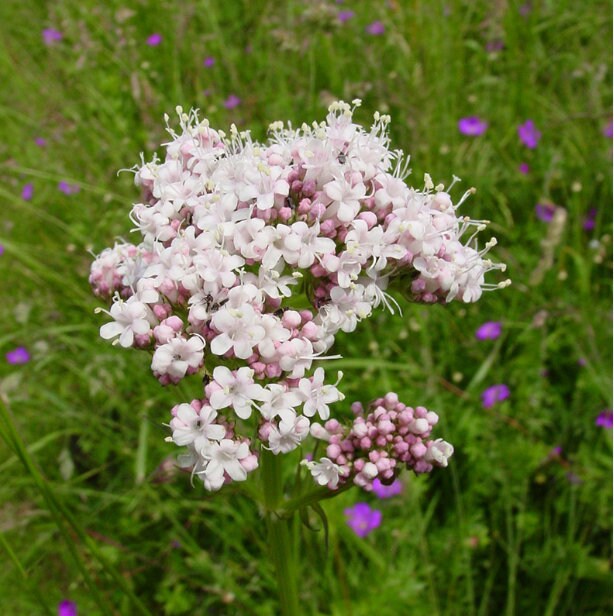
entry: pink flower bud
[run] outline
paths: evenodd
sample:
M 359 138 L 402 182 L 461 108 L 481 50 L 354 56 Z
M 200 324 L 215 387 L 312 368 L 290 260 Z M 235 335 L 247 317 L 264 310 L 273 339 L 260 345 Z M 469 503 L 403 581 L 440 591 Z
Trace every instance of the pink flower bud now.
M 417 443 L 411 447 L 411 452 L 413 456 L 417 458 L 421 458 L 425 455 L 427 451 L 427 447 L 421 442 Z
M 372 228 L 378 223 L 377 216 L 372 212 L 362 212 L 358 215 L 358 219 L 363 220 L 367 223 L 368 230 Z
M 392 434 L 396 430 L 395 425 L 391 421 L 387 420 L 382 420 L 378 422 L 377 427 L 380 433 L 384 435 Z
M 303 193 L 305 196 L 312 197 L 315 192 L 317 186 L 315 181 L 313 180 L 308 180 L 303 183 Z
M 390 393 L 387 393 L 384 399 L 385 399 L 386 404 L 391 406 L 396 405 L 399 401 L 398 395 L 397 394 L 393 392 L 388 392 Z
M 372 440 L 366 436 L 360 439 L 360 445 L 361 449 L 365 450 L 369 450 L 372 446 Z
M 241 465 L 247 472 L 251 472 L 255 470 L 259 466 L 258 461 L 258 457 L 254 454 L 252 454 L 240 460 Z
M 300 314 L 296 311 L 292 310 L 285 310 L 282 319 L 282 323 L 287 329 L 291 329 L 298 328 L 301 324 L 301 318 Z
M 423 434 L 428 431 L 430 427 L 428 421 L 423 418 L 418 418 L 413 421 L 409 426 L 410 431 L 414 434 L 418 435 Z
M 378 469 L 377 465 L 371 462 L 367 462 L 364 467 L 363 471 L 362 472 L 368 477 L 372 479 L 376 477 L 378 473 Z
M 439 420 L 439 419 L 438 415 L 434 412 L 431 411 L 427 413 L 426 418 L 430 425 L 433 426 L 437 424 Z
M 328 457 L 334 461 L 341 453 L 341 448 L 336 444 L 329 444 L 326 450 L 327 457 Z

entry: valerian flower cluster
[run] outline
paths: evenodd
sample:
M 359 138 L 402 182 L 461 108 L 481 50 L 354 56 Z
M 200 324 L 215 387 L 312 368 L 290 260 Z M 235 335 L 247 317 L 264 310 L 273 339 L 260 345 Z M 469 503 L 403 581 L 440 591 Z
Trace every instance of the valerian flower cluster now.
M 484 257 L 495 241 L 478 250 L 475 239 L 484 222 L 457 217 L 457 208 L 472 191 L 467 191 L 458 204 L 426 175 L 424 189 L 410 188 L 404 181 L 409 169 L 402 152 L 389 149 L 388 116 L 377 114 L 369 131 L 353 122 L 354 106 L 339 101 L 330 106 L 326 121 L 294 129 L 279 122 L 270 125 L 270 140 L 264 145 L 232 126 L 228 135 L 178 108 L 181 134 L 170 129 L 165 158 L 135 167 L 135 182 L 143 191 L 143 201 L 134 205 L 130 217 L 142 239 L 141 244 L 118 243 L 102 252 L 92 264 L 90 281 L 97 296 L 113 301 L 107 313 L 112 320 L 101 327 L 101 336 L 119 345 L 152 351 L 151 371 L 164 386 L 195 374 L 203 377 L 202 397 L 173 407 L 169 440 L 186 449 L 179 461 L 213 491 L 256 470 L 262 446 L 275 454 L 289 453 L 310 437 L 328 441 L 326 457 L 306 463 L 317 483 L 333 489 L 350 481 L 370 491 L 375 479 L 389 485 L 403 466 L 421 474 L 446 463 L 454 449 L 446 441 L 429 439 L 438 415 L 421 407 L 407 407 L 392 393 L 373 403 L 366 414 L 358 403 L 352 427 L 331 417 L 331 406 L 343 400 L 340 371 L 332 379 L 313 362 L 327 358 L 338 331 L 351 332 L 379 306 L 394 312 L 398 305 L 389 291 L 398 290 L 415 302 L 475 302 L 485 290 L 507 285 L 484 283 L 487 271 L 505 269 Z

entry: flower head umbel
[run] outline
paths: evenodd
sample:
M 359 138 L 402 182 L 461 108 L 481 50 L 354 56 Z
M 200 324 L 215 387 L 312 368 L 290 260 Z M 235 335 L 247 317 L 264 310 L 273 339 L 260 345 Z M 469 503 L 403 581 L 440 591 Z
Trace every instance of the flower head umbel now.
M 367 503 L 361 502 L 350 508 L 343 510 L 346 517 L 346 522 L 356 535 L 363 538 L 381 525 L 382 519 L 382 512 L 376 509 L 372 509 Z
M 92 265 L 89 279 L 96 295 L 107 302 L 108 321 L 99 329 L 102 337 L 122 347 L 148 350 L 152 372 L 162 385 L 172 385 L 191 377 L 202 392 L 191 402 L 178 403 L 171 411 L 169 441 L 184 449 L 179 462 L 209 490 L 218 490 L 227 483 L 244 481 L 258 466 L 261 454 L 278 456 L 314 446 L 314 439 L 325 440 L 326 454 L 303 464 L 316 485 L 335 491 L 352 483 L 370 492 L 393 484 L 403 468 L 420 474 L 447 466 L 454 450 L 447 441 L 432 437 L 438 414 L 421 406 L 409 407 L 391 392 L 365 406 L 354 404 L 355 418 L 342 424 L 333 417 L 345 398 L 340 388 L 342 373 L 324 369 L 338 332 L 350 333 L 377 310 L 400 311 L 397 293 L 423 304 L 478 301 L 482 293 L 507 286 L 509 281 L 489 283 L 486 276 L 506 268 L 490 259 L 494 238 L 479 247 L 475 236 L 487 223 L 456 214 L 463 202 L 474 192 L 470 188 L 457 201 L 426 174 L 421 188 L 407 186 L 408 160 L 400 150 L 390 149 L 389 116 L 376 113 L 369 129 L 353 122 L 353 114 L 360 101 L 331 103 L 325 120 L 296 129 L 277 121 L 269 127 L 269 139 L 261 144 L 232 124 L 228 132 L 213 129 L 208 121 L 178 108 L 180 130 L 166 126 L 170 136 L 162 156 L 133 169 L 142 199 L 131 207 L 130 219 L 139 244 L 119 242 L 101 252 Z M 242 102 L 233 94 L 223 103 L 230 110 Z M 63 182 L 58 188 L 70 195 L 79 187 Z M 383 34 L 383 24 L 373 22 L 370 34 Z
M 536 127 L 532 120 L 528 120 L 517 127 L 518 135 L 521 142 L 529 149 L 535 149 L 542 135 L 540 131 Z

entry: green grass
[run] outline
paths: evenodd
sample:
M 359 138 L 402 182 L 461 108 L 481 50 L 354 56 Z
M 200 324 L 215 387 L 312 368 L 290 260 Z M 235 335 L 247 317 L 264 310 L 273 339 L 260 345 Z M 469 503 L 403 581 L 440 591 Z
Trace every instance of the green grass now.
M 199 383 L 163 390 L 151 376 L 146 355 L 110 347 L 98 338 L 99 319 L 87 281 L 91 249 L 97 252 L 129 232 L 128 210 L 139 194 L 129 173 L 115 173 L 153 155 L 165 137 L 162 114 L 194 105 L 220 129 L 233 122 L 261 137 L 271 120 L 290 120 L 295 124 L 323 117 L 329 100 L 363 98 L 358 119 L 366 122 L 375 109 L 391 113 L 393 143 L 412 155 L 413 179 L 419 185 L 424 171 L 447 184 L 454 173 L 479 191 L 465 206 L 465 214 L 492 219 L 497 258 L 508 263 L 513 287 L 487 295 L 477 304 L 428 307 L 403 303 L 403 318 L 379 313 L 338 344 L 347 399 L 368 401 L 391 388 L 409 403 L 433 407 L 442 417 L 438 433 L 457 447 L 451 466 L 428 477 L 406 477 L 403 496 L 379 503 L 353 489 L 324 504 L 330 527 L 330 548 L 324 552 L 323 533 L 304 529 L 300 597 L 306 613 L 357 616 L 420 613 L 448 615 L 611 614 L 612 433 L 593 423 L 600 410 L 611 406 L 612 142 L 601 133 L 611 118 L 611 5 L 602 1 L 536 0 L 525 17 L 518 2 L 452 1 L 333 2 L 203 1 L 118 2 L 10 0 L 0 4 L 0 196 L 2 203 L 0 274 L 3 288 L 1 354 L 23 344 L 32 352 L 32 362 L 17 367 L 0 360 L 0 547 L 5 553 L 0 589 L 3 613 L 52 614 L 61 598 L 72 598 L 83 614 L 276 614 L 275 577 L 265 554 L 264 520 L 248 497 L 229 489 L 212 497 L 171 466 L 176 448 L 164 443 L 169 407 L 190 397 Z M 535 218 L 534 204 L 548 199 L 567 209 L 567 222 L 541 283 L 531 284 L 549 226 Z M 384 511 L 383 525 L 364 540 L 354 536 L 344 521 L 343 509 L 363 498 Z M 489 411 L 483 410 L 479 393 L 493 383 L 508 383 L 512 397 Z M 478 139 L 459 135 L 456 121 L 471 114 L 488 120 L 489 130 Z M 530 117 L 544 134 L 535 151 L 519 143 L 515 127 Z M 486 320 L 503 320 L 505 334 L 496 342 L 476 342 L 474 329 Z M 49 26 L 62 31 L 64 40 L 47 48 L 40 33 Z M 387 25 L 384 36 L 365 35 L 364 27 L 377 18 Z M 596 229 L 587 233 L 581 225 L 589 208 L 597 208 Z M 56 188 L 61 180 L 80 186 L 80 193 L 66 196 Z M 222 103 L 232 92 L 243 100 L 236 109 L 226 110 Z M 351 7 L 356 16 L 338 26 L 335 13 Z M 144 40 L 154 31 L 163 35 L 162 45 L 148 48 Z M 488 53 L 484 45 L 495 38 L 504 41 L 503 51 Z M 25 183 L 34 184 L 33 200 L 20 199 Z M 517 172 L 521 161 L 531 165 L 528 176 Z M 212 68 L 202 66 L 207 55 L 216 58 Z M 563 447 L 561 457 L 549 455 L 555 445 Z M 39 135 L 48 141 L 43 149 L 33 142 Z

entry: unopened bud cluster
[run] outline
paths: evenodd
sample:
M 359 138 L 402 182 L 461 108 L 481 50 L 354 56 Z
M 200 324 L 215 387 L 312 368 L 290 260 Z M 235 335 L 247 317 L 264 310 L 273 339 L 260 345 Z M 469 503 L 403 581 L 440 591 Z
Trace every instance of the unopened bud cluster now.
M 439 420 L 437 414 L 422 407 L 411 408 L 400 402 L 397 395 L 391 392 L 372 402 L 367 413 L 359 402 L 353 404 L 352 409 L 356 416 L 349 429 L 335 419 L 328 420 L 323 426 L 312 424 L 311 431 L 313 436 L 329 442 L 326 449 L 327 459 L 339 468 L 338 479 L 333 475 L 328 479 L 333 483 L 328 487 L 335 487 L 350 480 L 367 491 L 372 491 L 375 478 L 385 485 L 392 483 L 402 468 L 406 468 L 417 473 L 430 472 L 434 466 L 446 467 L 454 448 L 442 439 L 434 440 L 429 439 L 433 427 Z M 315 475 L 319 476 L 318 464 L 306 463 Z

